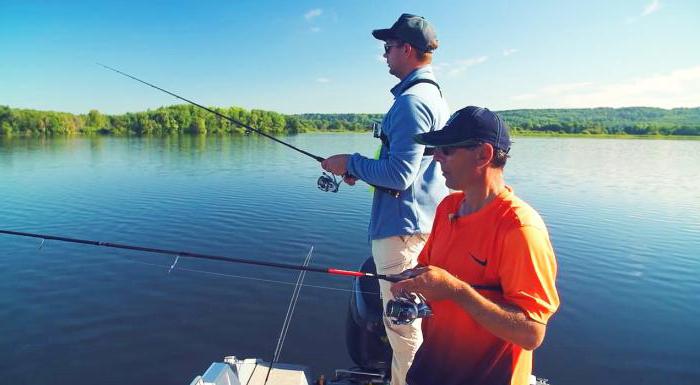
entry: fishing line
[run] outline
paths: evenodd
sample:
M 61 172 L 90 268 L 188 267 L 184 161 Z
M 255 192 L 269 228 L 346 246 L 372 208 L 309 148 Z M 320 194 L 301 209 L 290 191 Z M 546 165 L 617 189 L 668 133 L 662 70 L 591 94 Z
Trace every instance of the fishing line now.
M 307 271 L 301 271 L 298 276 L 287 311 L 274 353 L 265 378 L 264 385 L 267 385 L 272 369 L 275 363 L 278 362 L 291 322 L 301 290 L 301 286 L 304 280 Z M 313 245 L 309 251 L 304 261 L 303 266 L 308 266 L 313 252 Z
M 269 279 L 223 273 L 187 268 L 179 266 L 175 270 L 185 271 L 188 272 L 227 278 L 242 279 L 262 282 L 279 284 L 291 286 L 296 284 L 293 282 Z M 351 293 L 355 292 L 372 295 L 378 295 L 380 292 L 359 291 L 348 289 L 308 284 L 302 284 L 302 287 L 307 288 L 335 291 L 347 292 Z M 169 266 L 159 264 L 151 263 L 133 259 L 127 257 L 123 260 L 130 262 L 165 269 L 169 269 Z

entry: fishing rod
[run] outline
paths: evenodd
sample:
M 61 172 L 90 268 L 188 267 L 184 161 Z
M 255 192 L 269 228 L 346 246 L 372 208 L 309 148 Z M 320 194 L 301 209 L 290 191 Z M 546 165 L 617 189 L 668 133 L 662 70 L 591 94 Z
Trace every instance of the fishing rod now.
M 301 271 L 308 271 L 336 275 L 376 279 L 392 282 L 397 282 L 413 277 L 411 273 L 405 274 L 389 274 L 389 275 L 357 271 L 338 269 L 327 267 L 318 267 L 274 262 L 260 261 L 248 259 L 224 256 L 220 256 L 184 251 L 179 251 L 132 245 L 57 236 L 0 229 L 0 234 L 10 235 L 57 241 L 71 243 L 91 245 L 102 247 L 146 252 L 151 253 L 163 254 L 176 257 L 175 261 L 170 267 L 170 271 L 174 268 L 180 256 L 195 259 L 204 259 L 243 264 L 262 266 Z M 471 285 L 474 289 L 479 290 L 496 291 L 501 292 L 502 288 L 497 285 Z
M 378 274 L 359 271 L 354 271 L 324 267 L 319 267 L 299 265 L 275 262 L 259 261 L 255 260 L 190 252 L 186 251 L 179 251 L 132 245 L 98 241 L 57 236 L 24 232 L 5 230 L 0 230 L 0 234 L 10 235 L 72 243 L 91 245 L 110 248 L 147 252 L 175 256 L 176 260 L 170 268 L 171 271 L 180 257 L 221 261 L 226 262 L 261 266 L 279 268 L 300 271 L 306 271 L 345 276 L 379 279 L 391 282 L 397 282 L 405 278 L 399 276 Z
M 150 83 L 114 68 L 100 63 L 95 63 L 98 65 L 127 77 L 177 98 L 195 106 L 205 110 L 219 117 L 229 121 L 246 129 L 246 133 L 253 132 L 286 146 L 307 156 L 319 162 L 323 162 L 325 158 L 308 152 L 279 139 L 260 130 L 207 107 Z M 342 180 L 337 180 L 335 176 L 327 174 L 324 171 L 317 181 L 317 185 L 320 190 L 328 192 L 337 192 Z M 399 191 L 369 184 L 374 188 L 387 193 L 398 198 Z M 343 177 L 355 178 L 351 175 L 346 173 Z

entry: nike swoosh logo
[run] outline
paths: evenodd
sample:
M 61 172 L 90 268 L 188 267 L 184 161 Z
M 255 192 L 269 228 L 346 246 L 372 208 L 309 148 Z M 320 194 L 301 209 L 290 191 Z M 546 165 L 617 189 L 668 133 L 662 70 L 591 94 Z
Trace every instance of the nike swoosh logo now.
M 470 255 L 474 260 L 475 261 L 482 266 L 486 266 L 487 264 L 487 259 L 481 260 L 477 258 L 471 253 L 470 254 Z

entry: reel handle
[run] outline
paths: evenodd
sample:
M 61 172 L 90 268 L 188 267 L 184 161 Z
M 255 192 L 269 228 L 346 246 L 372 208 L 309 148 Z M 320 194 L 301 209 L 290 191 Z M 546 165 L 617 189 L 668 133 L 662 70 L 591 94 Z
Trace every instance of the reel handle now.
M 411 324 L 416 319 L 430 317 L 433 313 L 425 298 L 420 293 L 407 293 L 401 296 L 396 297 L 388 301 L 386 307 L 385 314 L 392 324 L 397 325 L 404 325 Z

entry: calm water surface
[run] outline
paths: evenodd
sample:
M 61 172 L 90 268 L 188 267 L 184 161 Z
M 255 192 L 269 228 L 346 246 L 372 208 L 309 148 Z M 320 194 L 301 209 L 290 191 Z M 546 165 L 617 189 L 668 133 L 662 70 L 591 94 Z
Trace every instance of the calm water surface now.
M 700 141 L 672 141 L 517 138 L 505 176 L 516 192 L 539 210 L 548 224 L 559 262 L 558 284 L 563 306 L 550 322 L 546 341 L 535 355 L 535 372 L 555 384 L 700 384 Z M 316 162 L 262 138 L 73 138 L 0 140 L 0 228 L 300 264 L 311 246 L 315 247 L 312 263 L 355 270 L 369 253 L 366 235 L 371 196 L 364 185 L 342 186 L 339 194 L 319 192 L 315 186 L 320 169 Z M 181 260 L 171 274 L 167 272 L 174 258 L 49 241 L 39 248 L 41 241 L 0 235 L 0 372 L 4 384 L 185 384 L 225 355 L 271 357 L 293 286 L 272 281 L 294 282 L 294 272 L 204 261 Z M 311 273 L 305 280 L 310 285 L 303 289 L 282 355 L 284 361 L 308 364 L 317 374 L 352 365 L 344 347 L 344 326 L 350 281 Z M 373 153 L 377 143 L 366 134 L 316 134 L 288 137 L 292 143 L 320 155 L 343 152 Z

